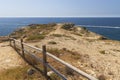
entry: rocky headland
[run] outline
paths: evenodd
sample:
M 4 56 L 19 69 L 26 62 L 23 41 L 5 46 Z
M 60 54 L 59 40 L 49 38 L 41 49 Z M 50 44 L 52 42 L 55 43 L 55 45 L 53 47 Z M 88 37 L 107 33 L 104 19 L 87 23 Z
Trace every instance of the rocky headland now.
M 57 23 L 54 23 L 50 24 L 32 24 L 25 27 L 19 29 L 13 32 L 10 36 L 17 39 L 23 38 L 25 42 L 36 47 L 41 48 L 45 43 L 47 46 L 47 50 L 53 54 L 54 55 L 69 63 L 91 75 L 98 78 L 100 80 L 119 80 L 120 78 L 120 55 L 120 43 L 119 41 L 111 40 L 103 36 L 90 31 L 83 27 L 77 26 L 71 23 L 63 23 L 55 24 Z M 69 80 L 77 80 L 77 78 L 72 79 L 72 77 L 69 77 Z M 2 37 L 2 44 L 5 43 L 6 39 L 4 41 Z

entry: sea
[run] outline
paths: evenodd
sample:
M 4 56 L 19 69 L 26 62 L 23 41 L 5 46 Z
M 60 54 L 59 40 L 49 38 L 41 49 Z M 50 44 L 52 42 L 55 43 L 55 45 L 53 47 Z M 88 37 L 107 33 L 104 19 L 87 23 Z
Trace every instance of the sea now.
M 30 18 L 30 17 L 25 18 L 21 17 L 22 18 L 18 18 L 12 17 L 14 18 L 0 18 L 0 36 L 6 36 L 13 32 L 15 30 L 19 28 L 24 27 L 30 24 L 39 24 L 54 23 L 74 23 L 76 25 L 80 26 L 85 27 L 89 30 L 94 32 L 98 34 L 100 34 L 110 39 L 115 40 L 119 40 L 120 42 L 120 18 L 118 17 L 119 18 L 115 17 L 93 17 L 95 18 L 89 17 L 76 17 L 78 18 L 74 17 L 47 17 L 49 18 L 45 17 L 41 17 L 33 18 L 34 17 Z

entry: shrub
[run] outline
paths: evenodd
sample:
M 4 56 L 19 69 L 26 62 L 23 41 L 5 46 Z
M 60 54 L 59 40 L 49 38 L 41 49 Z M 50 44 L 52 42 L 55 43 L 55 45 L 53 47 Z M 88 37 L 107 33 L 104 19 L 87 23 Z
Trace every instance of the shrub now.
M 50 41 L 50 42 L 47 43 L 49 44 L 58 44 L 54 41 Z
M 99 52 L 102 54 L 106 54 L 105 51 L 106 50 L 103 50 Z
M 108 38 L 101 36 L 97 39 L 102 40 L 108 40 Z
M 75 24 L 71 23 L 66 23 L 61 27 L 64 29 L 69 30 L 74 27 Z

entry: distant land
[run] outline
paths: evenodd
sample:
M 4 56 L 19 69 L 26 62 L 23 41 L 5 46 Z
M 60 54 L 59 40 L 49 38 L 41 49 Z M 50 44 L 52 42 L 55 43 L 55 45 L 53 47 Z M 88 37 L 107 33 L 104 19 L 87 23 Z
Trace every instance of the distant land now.
M 120 23 L 120 18 L 118 17 L 92 17 L 94 18 L 90 17 L 37 17 L 33 18 L 35 17 L 30 18 L 32 17 L 23 18 L 25 17 L 21 18 L 14 17 L 12 18 L 0 18 L 0 36 L 5 36 L 9 34 L 18 28 L 20 28 L 24 26 L 26 26 L 30 24 L 40 24 L 55 23 L 66 23 L 64 22 L 68 23 L 67 22 L 73 23 L 77 25 L 79 25 L 85 27 L 89 30 L 99 34 L 104 35 L 104 36 L 114 40 L 120 40 L 120 25 L 119 21 Z

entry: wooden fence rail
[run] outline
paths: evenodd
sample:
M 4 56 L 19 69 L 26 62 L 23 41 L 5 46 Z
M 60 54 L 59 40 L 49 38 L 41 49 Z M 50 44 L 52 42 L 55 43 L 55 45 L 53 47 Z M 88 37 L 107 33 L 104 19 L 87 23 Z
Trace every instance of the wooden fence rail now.
M 13 38 L 8 39 L 10 40 L 10 44 L 15 50 L 17 46 L 18 48 L 19 46 L 20 51 L 21 49 L 22 55 L 24 58 L 25 54 L 28 54 L 38 62 L 43 63 L 44 72 L 43 70 L 44 74 L 44 76 L 45 76 L 47 80 L 49 80 L 48 77 L 47 72 L 47 68 L 51 69 L 54 73 L 55 73 L 63 80 L 67 80 L 67 78 L 53 67 L 47 62 L 47 56 L 48 56 L 57 61 L 58 62 L 59 62 L 70 69 L 74 71 L 80 75 L 81 75 L 89 80 L 98 80 L 98 79 L 80 70 L 68 63 L 62 60 L 57 57 L 46 51 L 46 46 L 44 45 L 43 44 L 42 49 L 29 45 L 23 42 L 23 39 L 20 40 L 20 41 Z M 28 51 L 23 47 L 26 46 L 38 51 L 39 53 L 39 51 L 43 53 L 43 58 L 42 59 L 35 55 L 35 54 Z M 20 45 L 17 44 L 18 42 L 19 44 Z

